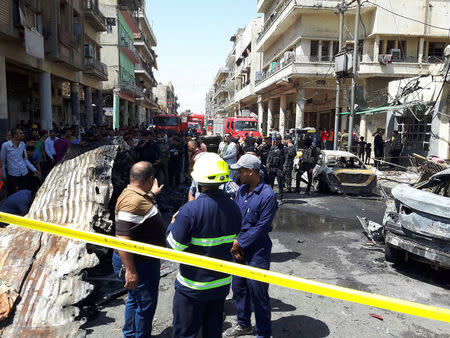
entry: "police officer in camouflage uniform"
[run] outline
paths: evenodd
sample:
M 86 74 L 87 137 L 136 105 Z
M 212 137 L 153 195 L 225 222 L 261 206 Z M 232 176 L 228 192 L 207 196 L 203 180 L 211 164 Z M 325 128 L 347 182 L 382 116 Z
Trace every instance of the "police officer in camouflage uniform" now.
M 275 138 L 275 144 L 271 148 L 268 155 L 267 162 L 267 169 L 270 179 L 270 185 L 273 189 L 274 182 L 276 177 L 278 183 L 279 191 L 278 199 L 282 202 L 283 194 L 283 172 L 285 160 L 284 151 L 284 145 L 282 142 L 282 137 L 278 134 Z
M 290 135 L 286 135 L 285 138 L 285 143 L 284 154 L 285 160 L 283 168 L 284 174 L 284 179 L 288 194 L 289 193 L 291 193 L 292 181 L 292 174 L 294 162 L 294 160 L 296 156 L 296 151 L 294 146 L 292 142 L 292 138 Z

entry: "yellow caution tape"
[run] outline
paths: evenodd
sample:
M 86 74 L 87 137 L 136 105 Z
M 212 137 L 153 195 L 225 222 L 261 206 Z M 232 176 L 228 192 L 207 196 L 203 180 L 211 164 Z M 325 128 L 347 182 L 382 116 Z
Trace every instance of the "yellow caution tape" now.
M 194 254 L 170 249 L 115 237 L 76 229 L 21 217 L 0 212 L 0 222 L 14 224 L 25 228 L 48 233 L 102 246 L 156 258 L 160 258 L 172 261 L 251 279 L 306 292 L 389 310 L 445 322 L 450 322 L 450 309 L 427 305 L 355 290 L 287 275 L 275 272 Z

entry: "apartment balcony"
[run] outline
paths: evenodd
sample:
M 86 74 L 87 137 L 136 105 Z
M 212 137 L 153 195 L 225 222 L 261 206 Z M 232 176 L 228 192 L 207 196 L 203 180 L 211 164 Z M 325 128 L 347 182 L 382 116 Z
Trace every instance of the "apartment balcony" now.
M 257 12 L 260 13 L 264 13 L 269 9 L 271 4 L 276 0 L 257 0 Z M 279 1 L 281 0 L 278 0 Z
M 332 13 L 336 10 L 336 6 L 342 1 L 332 0 L 324 0 L 320 1 L 314 0 L 287 0 L 277 2 L 282 3 L 271 13 L 264 13 L 269 14 L 257 39 L 257 51 L 262 51 L 261 48 L 266 45 L 270 45 L 275 41 L 303 14 L 312 14 L 317 15 L 321 11 L 327 11 Z M 267 1 L 261 1 L 262 6 Z
M 142 32 L 140 32 L 134 34 L 134 46 L 138 48 L 141 53 L 145 54 L 149 60 L 150 59 L 153 63 L 155 59 L 155 57 L 154 52 L 151 45 L 148 40 Z
M 215 83 L 220 83 L 223 78 L 227 77 L 230 72 L 231 72 L 229 68 L 227 67 L 221 67 L 218 71 L 215 77 L 214 82 Z
M 151 46 L 154 47 L 158 44 L 157 43 L 156 37 L 144 11 L 142 9 L 137 13 L 140 24 L 141 24 L 141 31 L 145 32 L 145 35 L 151 40 L 149 41 Z M 142 29 L 143 26 L 144 29 Z
M 142 90 L 142 96 L 136 98 L 137 101 L 144 101 L 149 104 L 155 107 L 157 107 L 157 103 L 155 99 L 151 90 L 152 89 L 144 88 Z
M 138 51 L 135 49 L 134 44 L 134 39 L 131 39 L 129 35 L 119 26 L 119 45 L 122 52 L 127 55 L 127 56 L 134 64 L 138 64 L 140 59 L 140 55 Z
M 363 55 L 362 60 L 360 63 L 359 72 L 359 76 L 364 77 L 382 76 L 385 77 L 403 77 L 407 76 L 410 77 L 422 75 L 429 73 L 430 64 L 435 62 L 435 58 L 425 58 L 419 64 L 419 58 L 412 56 L 402 56 L 394 58 L 390 55 L 380 54 L 377 60 L 373 60 L 373 56 Z
M 315 56 L 291 55 L 282 62 L 275 62 L 271 63 L 269 69 L 261 72 L 257 72 L 255 84 L 255 92 L 258 92 L 270 86 L 280 82 L 284 82 L 290 78 L 315 77 L 319 78 L 328 75 L 333 76 L 334 63 L 330 61 L 328 55 L 321 58 Z
M 86 21 L 98 31 L 105 31 L 107 30 L 105 17 L 100 10 L 98 4 L 98 0 L 84 0 L 84 14 Z
M 255 95 L 254 89 L 251 84 L 249 84 L 237 91 L 236 92 L 234 96 L 234 99 L 237 101 L 242 101 Z
M 131 93 L 133 96 L 135 93 L 136 85 L 133 79 L 121 78 L 120 79 L 120 90 L 126 92 Z
M 148 83 L 149 82 L 153 87 L 157 86 L 157 84 L 153 74 L 152 67 L 148 64 L 142 61 L 141 62 L 135 65 L 135 74 L 139 74 L 145 77 Z
M 107 65 L 94 58 L 86 58 L 85 61 L 85 68 L 83 72 L 86 74 L 94 76 L 103 81 L 107 81 L 108 79 L 108 72 Z

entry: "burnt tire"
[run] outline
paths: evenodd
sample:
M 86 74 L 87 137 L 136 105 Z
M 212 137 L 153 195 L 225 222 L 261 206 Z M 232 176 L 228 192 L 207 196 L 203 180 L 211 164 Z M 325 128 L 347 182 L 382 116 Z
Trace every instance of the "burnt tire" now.
M 404 257 L 403 251 L 390 245 L 386 243 L 385 244 L 385 250 L 384 248 L 385 256 L 385 260 L 389 262 L 396 263 L 402 262 Z

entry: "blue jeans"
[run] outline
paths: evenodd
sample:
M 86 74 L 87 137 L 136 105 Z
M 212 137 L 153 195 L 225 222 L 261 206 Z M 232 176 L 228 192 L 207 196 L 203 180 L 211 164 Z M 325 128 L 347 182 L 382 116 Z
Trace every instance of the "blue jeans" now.
M 125 322 L 122 330 L 124 337 L 133 337 L 137 338 L 150 337 L 151 333 L 153 318 L 156 310 L 160 277 L 160 260 L 155 260 L 150 261 L 144 260 L 138 261 L 134 263 L 138 274 L 139 282 L 137 288 L 133 291 L 128 291 L 128 297 L 125 309 Z M 113 253 L 113 270 L 118 277 L 122 267 L 122 262 L 118 253 Z M 124 274 L 120 277 L 124 282 Z

